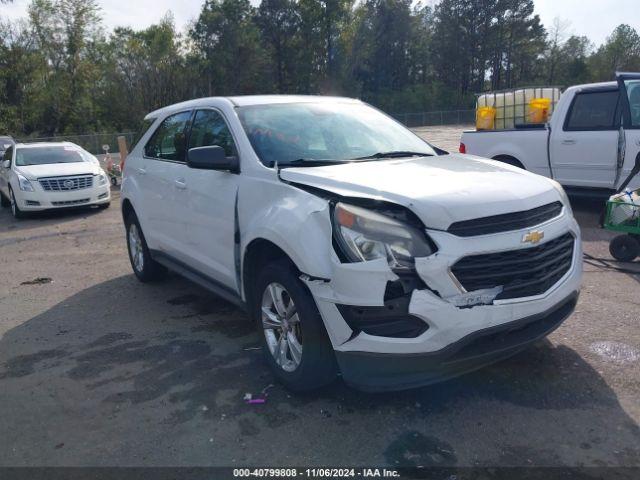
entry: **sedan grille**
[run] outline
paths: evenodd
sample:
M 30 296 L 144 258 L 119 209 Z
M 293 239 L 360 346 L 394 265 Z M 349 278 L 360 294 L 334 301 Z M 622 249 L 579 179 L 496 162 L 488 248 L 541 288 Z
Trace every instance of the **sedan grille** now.
M 562 203 L 558 202 L 554 202 L 543 206 L 524 211 L 498 215 L 457 222 L 453 223 L 447 231 L 455 236 L 466 237 L 518 230 L 532 227 L 543 223 L 560 215 L 562 211 Z
M 46 191 L 71 191 L 91 188 L 93 185 L 93 175 L 89 175 L 85 176 L 76 176 L 56 177 L 44 178 L 38 180 L 42 188 Z
M 462 286 L 469 292 L 503 286 L 503 291 L 495 299 L 502 299 L 519 298 L 543 294 L 562 278 L 571 268 L 574 250 L 575 239 L 570 232 L 562 236 L 535 247 L 509 251 L 464 257 L 455 264 L 451 270 Z

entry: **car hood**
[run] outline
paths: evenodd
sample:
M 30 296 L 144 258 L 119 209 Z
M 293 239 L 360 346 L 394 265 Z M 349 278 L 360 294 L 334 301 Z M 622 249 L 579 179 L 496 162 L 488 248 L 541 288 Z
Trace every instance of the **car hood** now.
M 76 162 L 72 163 L 64 163 L 37 165 L 21 166 L 16 166 L 16 170 L 30 180 L 37 180 L 38 178 L 62 176 L 80 175 L 87 174 L 96 175 L 101 173 L 100 167 L 88 162 Z
M 468 155 L 452 154 L 443 156 L 360 162 L 314 167 L 286 168 L 281 170 L 280 177 L 286 181 L 318 188 L 346 197 L 358 197 L 388 201 L 405 206 L 418 215 L 428 228 L 445 230 L 454 222 L 526 210 L 561 200 L 560 194 L 548 179 L 502 163 Z

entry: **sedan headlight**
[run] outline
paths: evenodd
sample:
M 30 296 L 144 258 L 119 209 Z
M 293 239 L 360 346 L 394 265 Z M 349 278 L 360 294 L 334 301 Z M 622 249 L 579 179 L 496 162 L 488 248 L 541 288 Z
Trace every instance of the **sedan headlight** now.
M 103 173 L 98 175 L 98 185 L 101 186 L 106 185 L 107 183 L 107 178 L 106 174 Z
M 335 236 L 344 254 L 353 262 L 368 261 L 383 258 L 387 260 L 391 268 L 410 268 L 414 267 L 416 257 L 424 257 L 432 254 L 434 250 L 424 232 L 417 228 L 391 217 L 363 208 L 338 202 L 335 206 L 333 215 Z
M 19 185 L 20 190 L 24 191 L 33 192 L 34 188 L 30 181 L 26 178 L 20 174 L 17 174 Z
M 569 198 L 568 197 L 564 189 L 560 183 L 554 180 L 550 180 L 555 189 L 557 190 L 561 198 L 561 200 L 567 211 L 570 215 L 573 215 L 572 209 Z

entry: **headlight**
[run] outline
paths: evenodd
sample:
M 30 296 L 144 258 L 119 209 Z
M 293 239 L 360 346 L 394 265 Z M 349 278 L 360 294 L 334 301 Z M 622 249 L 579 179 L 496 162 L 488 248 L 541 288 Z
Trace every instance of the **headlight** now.
M 570 201 L 564 189 L 560 183 L 554 180 L 550 180 L 555 189 L 557 190 L 561 198 L 561 200 L 563 204 L 567 210 L 569 214 L 573 216 L 572 208 L 570 202 Z
M 434 252 L 424 232 L 419 229 L 398 220 L 370 210 L 356 206 L 339 203 L 335 206 L 333 215 L 335 236 L 344 253 L 350 261 L 355 262 L 368 261 L 382 258 L 386 259 L 392 268 L 414 268 L 414 257 L 426 257 Z
M 17 174 L 19 185 L 20 190 L 25 191 L 33 192 L 34 190 L 33 186 L 30 181 L 23 176 L 19 174 Z
M 98 175 L 98 185 L 101 186 L 107 184 L 107 179 L 106 174 L 103 173 Z

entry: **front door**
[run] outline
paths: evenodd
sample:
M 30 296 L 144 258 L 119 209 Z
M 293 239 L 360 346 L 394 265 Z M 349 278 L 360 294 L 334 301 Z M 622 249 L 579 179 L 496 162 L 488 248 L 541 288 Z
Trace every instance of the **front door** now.
M 562 127 L 552 131 L 549 146 L 553 177 L 565 186 L 604 188 L 613 188 L 616 180 L 617 170 L 619 131 L 619 90 L 615 87 L 582 90 L 575 95 Z
M 181 217 L 185 223 L 184 236 L 185 252 L 189 256 L 188 263 L 199 271 L 234 291 L 238 290 L 236 278 L 234 249 L 235 223 L 235 205 L 239 182 L 239 174 L 226 171 L 205 170 L 188 168 L 185 175 L 186 191 L 188 200 L 179 206 L 182 210 Z M 217 145 L 224 148 L 227 156 L 237 155 L 232 135 L 222 114 L 216 109 L 203 109 L 197 111 L 194 117 L 188 143 L 188 148 Z
M 640 154 L 640 74 L 617 74 L 619 87 L 622 94 L 622 101 L 623 123 L 625 139 L 625 149 L 624 164 L 619 176 L 618 186 L 626 179 L 634 165 L 636 156 Z M 640 175 L 638 175 L 629 183 L 629 188 L 635 189 L 640 188 Z

